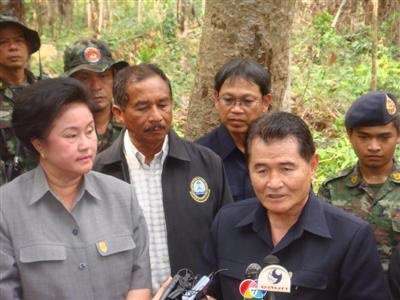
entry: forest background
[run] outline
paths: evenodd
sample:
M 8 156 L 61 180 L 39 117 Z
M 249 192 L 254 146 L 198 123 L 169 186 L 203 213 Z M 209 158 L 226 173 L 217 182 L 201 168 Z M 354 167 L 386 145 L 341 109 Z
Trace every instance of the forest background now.
M 326 178 L 355 163 L 356 157 L 346 137 L 344 126 L 344 114 L 351 102 L 361 95 L 373 89 L 389 91 L 400 97 L 400 0 L 328 0 L 324 1 L 296 0 L 292 8 L 290 38 L 290 61 L 289 68 L 290 86 L 289 105 L 285 108 L 302 117 L 311 127 L 321 161 L 315 181 L 315 188 Z M 204 14 L 210 1 L 222 1 L 221 5 L 230 5 L 228 0 L 26 0 L 3 0 L 0 4 L 2 10 L 12 10 L 40 33 L 42 44 L 40 55 L 43 71 L 50 77 L 63 75 L 63 53 L 66 46 L 81 38 L 98 38 L 108 42 L 115 59 L 123 59 L 131 64 L 146 63 L 157 63 L 171 79 L 174 98 L 174 128 L 183 137 L 189 123 L 196 119 L 208 125 L 209 131 L 215 124 L 202 118 L 207 116 L 194 112 L 188 116 L 188 110 L 195 85 L 195 75 L 199 76 L 199 50 L 202 33 L 205 29 Z M 34 54 L 29 65 L 35 74 L 39 74 L 39 54 Z M 247 2 L 261 4 L 275 1 L 256 0 Z M 399 146 L 395 156 L 400 159 Z

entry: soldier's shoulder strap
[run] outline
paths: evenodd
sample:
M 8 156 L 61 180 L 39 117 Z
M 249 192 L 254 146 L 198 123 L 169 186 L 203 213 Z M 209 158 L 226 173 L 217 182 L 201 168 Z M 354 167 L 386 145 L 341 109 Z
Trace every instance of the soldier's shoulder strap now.
M 331 177 L 330 177 L 324 181 L 323 185 L 326 185 L 335 181 L 340 180 L 346 177 L 352 173 L 356 167 L 357 166 L 351 166 L 341 171 L 337 174 Z

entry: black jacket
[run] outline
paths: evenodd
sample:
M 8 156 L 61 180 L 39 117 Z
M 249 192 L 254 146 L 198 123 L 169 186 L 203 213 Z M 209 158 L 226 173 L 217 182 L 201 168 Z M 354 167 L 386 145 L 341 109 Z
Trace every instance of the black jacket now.
M 178 137 L 172 129 L 169 134 L 169 152 L 163 165 L 162 180 L 164 210 L 166 219 L 168 246 L 171 271 L 173 275 L 182 268 L 188 268 L 195 273 L 199 272 L 199 258 L 208 235 L 214 217 L 222 205 L 232 202 L 231 196 L 221 160 L 217 155 L 210 150 L 202 146 L 189 142 Z M 123 138 L 126 130 L 123 130 L 120 135 L 109 148 L 98 155 L 95 163 L 94 170 L 114 176 L 125 181 L 130 182 L 128 165 L 123 150 Z M 192 183 L 196 181 L 197 177 L 203 178 L 208 185 L 209 197 L 203 196 L 195 197 Z

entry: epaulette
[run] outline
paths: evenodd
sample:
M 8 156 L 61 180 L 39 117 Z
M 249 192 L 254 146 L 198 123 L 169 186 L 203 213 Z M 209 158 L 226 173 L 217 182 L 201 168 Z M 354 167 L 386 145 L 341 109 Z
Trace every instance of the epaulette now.
M 390 175 L 389 174 L 389 179 L 393 182 L 397 183 L 398 185 L 400 182 L 400 166 L 399 162 L 395 159 L 394 160 L 394 167 Z
M 353 172 L 356 167 L 356 165 L 349 167 L 341 171 L 337 174 L 325 180 L 322 185 L 325 185 L 336 180 L 346 177 Z

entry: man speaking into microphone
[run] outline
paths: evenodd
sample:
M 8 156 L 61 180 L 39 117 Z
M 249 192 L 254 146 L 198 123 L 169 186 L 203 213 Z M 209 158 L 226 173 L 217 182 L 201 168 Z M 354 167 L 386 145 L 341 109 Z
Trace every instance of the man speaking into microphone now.
M 319 160 L 310 131 L 305 123 L 297 116 L 284 112 L 276 112 L 264 115 L 253 124 L 248 133 L 246 151 L 250 177 L 257 197 L 227 205 L 220 210 L 213 223 L 210 238 L 204 250 L 203 259 L 204 275 L 222 269 L 215 277 L 208 289 L 208 294 L 217 299 L 233 300 L 252 299 L 242 295 L 238 288 L 245 278 L 245 270 L 253 262 L 265 267 L 264 258 L 269 255 L 275 255 L 281 266 L 286 268 L 291 287 L 283 292 L 273 291 L 273 299 L 330 300 L 384 300 L 389 299 L 385 289 L 383 271 L 380 264 L 373 232 L 368 224 L 362 220 L 318 199 L 312 191 L 311 185 Z M 261 287 L 260 281 L 267 279 L 260 274 L 256 289 Z M 271 293 L 267 287 L 264 299 L 270 299 Z M 255 294 L 254 282 L 251 295 Z

